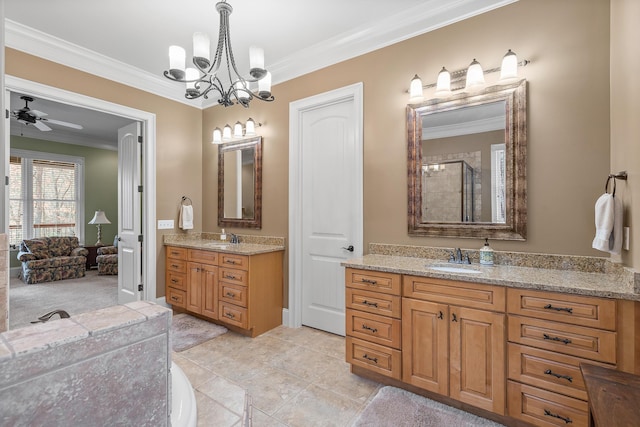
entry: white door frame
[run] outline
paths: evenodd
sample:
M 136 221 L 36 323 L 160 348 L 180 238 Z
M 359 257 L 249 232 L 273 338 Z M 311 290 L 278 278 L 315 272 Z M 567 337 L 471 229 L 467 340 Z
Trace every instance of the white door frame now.
M 153 255 L 156 251 L 156 232 L 155 228 L 156 216 L 156 183 L 155 179 L 156 161 L 155 151 L 156 145 L 156 119 L 155 114 L 72 92 L 5 74 L 5 90 L 28 93 L 37 97 L 132 119 L 141 122 L 144 140 L 142 146 L 143 166 L 143 178 L 144 188 L 142 202 L 143 215 L 142 232 L 144 236 L 142 251 L 143 255 L 142 278 L 144 284 L 143 299 L 156 302 L 156 260 Z M 8 223 L 8 209 L 5 204 L 2 223 Z M 2 171 L 1 177 L 9 174 L 5 169 L 7 165 L 3 163 L 0 167 Z M 4 142 L 6 150 L 9 145 L 8 140 Z M 6 198 L 8 198 L 8 191 L 6 191 Z M 5 225 L 4 232 L 8 232 Z
M 302 326 L 302 263 L 303 259 L 302 248 L 303 235 L 302 230 L 302 159 L 300 118 L 303 111 L 353 99 L 356 112 L 355 116 L 357 121 L 354 127 L 356 151 L 363 154 L 363 85 L 362 82 L 299 100 L 290 103 L 289 116 L 289 221 L 289 281 L 288 286 L 289 292 L 288 309 L 283 310 L 283 324 L 296 328 Z M 360 155 L 354 166 L 357 179 L 356 185 L 360 188 L 357 206 L 359 207 L 358 217 L 363 219 L 363 155 Z M 353 244 L 357 249 L 353 257 L 360 256 L 363 252 L 363 227 L 361 226 L 353 233 Z

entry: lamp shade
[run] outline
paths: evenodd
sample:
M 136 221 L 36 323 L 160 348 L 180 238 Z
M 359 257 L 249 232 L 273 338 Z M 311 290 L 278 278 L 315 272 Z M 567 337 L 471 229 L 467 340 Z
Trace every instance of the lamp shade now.
M 201 68 L 205 68 L 209 66 L 210 62 L 210 40 L 208 34 L 201 32 L 197 32 L 193 34 L 193 54 L 194 58 L 198 64 Z
M 111 224 L 111 223 L 107 218 L 103 210 L 96 210 L 94 216 L 88 224 L 96 225 L 101 224 Z
M 439 72 L 437 80 L 435 96 L 440 97 L 449 96 L 451 93 L 451 77 L 449 72 L 444 66 L 440 72 Z
M 483 87 L 485 83 L 483 70 L 479 62 L 474 59 L 467 70 L 465 90 L 475 90 Z
M 411 81 L 410 86 L 410 97 L 409 101 L 412 103 L 421 102 L 423 99 L 423 89 L 422 82 L 417 73 Z
M 230 140 L 232 137 L 232 131 L 231 126 L 227 124 L 223 129 L 222 140 L 225 141 Z
M 234 126 L 234 130 L 233 134 L 234 138 L 242 138 L 243 134 L 243 128 L 241 122 L 237 121 L 235 125 Z
M 222 132 L 220 128 L 218 127 L 214 129 L 213 134 L 213 139 L 212 143 L 214 144 L 218 144 L 222 143 Z
M 501 70 L 500 81 L 502 82 L 507 81 L 518 78 L 518 64 L 517 55 L 509 49 L 503 58 L 501 66 Z
M 185 73 L 185 69 L 186 53 L 184 49 L 179 46 L 173 45 L 169 47 L 169 71 L 172 77 L 179 79 L 183 78 Z
M 267 72 L 264 77 L 259 80 L 258 83 L 258 95 L 263 98 L 267 98 L 271 96 L 271 91 L 272 77 L 270 72 Z

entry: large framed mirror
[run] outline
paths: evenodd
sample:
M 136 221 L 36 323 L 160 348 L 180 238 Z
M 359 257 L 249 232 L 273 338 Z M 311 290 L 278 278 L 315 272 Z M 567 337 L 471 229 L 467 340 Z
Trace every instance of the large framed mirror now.
M 407 107 L 408 151 L 408 231 L 410 235 L 442 237 L 486 238 L 508 240 L 526 240 L 527 205 L 526 186 L 526 79 L 514 83 L 489 87 L 479 92 L 458 94 L 446 99 L 435 99 Z
M 218 225 L 222 227 L 235 227 L 261 229 L 262 179 L 262 137 L 258 137 L 222 144 L 218 148 Z

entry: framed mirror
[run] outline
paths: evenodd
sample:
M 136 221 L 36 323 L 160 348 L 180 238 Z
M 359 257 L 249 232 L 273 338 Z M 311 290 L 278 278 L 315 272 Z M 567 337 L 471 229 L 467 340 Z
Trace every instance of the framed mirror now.
M 444 237 L 485 238 L 507 240 L 526 240 L 527 205 L 526 190 L 526 79 L 514 83 L 489 87 L 479 92 L 458 94 L 446 99 L 435 99 L 407 107 L 408 151 L 408 231 L 410 235 Z
M 262 173 L 262 137 L 257 137 L 218 145 L 218 225 L 222 227 L 235 227 L 261 229 Z

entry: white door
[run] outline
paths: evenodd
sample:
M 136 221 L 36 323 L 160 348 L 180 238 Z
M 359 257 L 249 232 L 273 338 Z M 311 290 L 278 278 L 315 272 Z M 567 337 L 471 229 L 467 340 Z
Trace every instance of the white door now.
M 297 128 L 293 136 L 297 141 L 298 155 L 290 158 L 298 162 L 298 177 L 289 177 L 299 180 L 299 199 L 294 202 L 299 208 L 294 222 L 299 225 L 298 247 L 300 251 L 299 263 L 300 275 L 301 324 L 341 335 L 345 335 L 345 301 L 344 268 L 339 264 L 344 260 L 362 255 L 362 125 L 361 84 L 291 103 L 296 114 Z
M 141 299 L 142 293 L 138 288 L 142 284 L 141 265 L 141 243 L 138 238 L 141 234 L 141 215 L 140 211 L 141 199 L 141 194 L 138 189 L 140 184 L 141 145 L 138 140 L 141 134 L 140 123 L 135 122 L 118 130 L 118 166 L 119 170 L 118 195 L 118 239 L 118 303 L 123 304 Z

